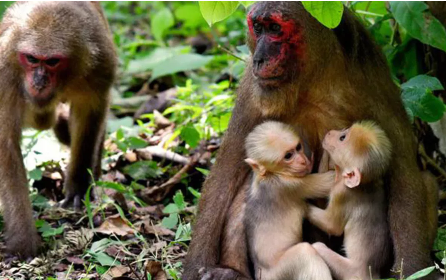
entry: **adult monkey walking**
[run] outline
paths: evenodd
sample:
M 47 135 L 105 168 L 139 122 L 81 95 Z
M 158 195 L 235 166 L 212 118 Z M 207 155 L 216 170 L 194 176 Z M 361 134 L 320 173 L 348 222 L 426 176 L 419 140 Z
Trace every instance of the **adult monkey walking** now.
M 75 208 L 79 208 L 90 184 L 89 168 L 93 171 L 95 178 L 100 175 L 100 164 L 105 128 L 105 120 L 109 99 L 109 91 L 115 77 L 116 59 L 114 47 L 103 12 L 98 3 L 52 2 L 17 2 L 6 11 L 0 26 L 0 152 L 1 156 L 0 169 L 0 193 L 5 221 L 5 237 L 8 252 L 24 258 L 32 257 L 37 253 L 38 237 L 32 217 L 32 212 L 28 194 L 26 174 L 20 149 L 20 142 L 22 127 L 33 127 L 37 129 L 47 129 L 54 126 L 60 140 L 71 147 L 71 156 L 64 188 L 66 197 L 63 206 L 74 204 Z M 63 101 L 70 102 L 70 119 L 56 116 L 56 107 Z
M 341 24 L 334 30 L 326 29 L 306 11 L 299 2 L 257 2 L 248 14 L 249 37 L 248 42 L 252 56 L 247 66 L 245 76 L 241 83 L 231 121 L 214 167 L 205 184 L 183 277 L 184 280 L 201 279 L 235 279 L 252 278 L 248 266 L 242 221 L 244 192 L 250 179 L 250 169 L 243 161 L 246 155 L 242 143 L 254 126 L 267 119 L 273 119 L 290 124 L 299 124 L 306 130 L 316 161 L 322 158 L 321 141 L 328 130 L 348 128 L 355 121 L 365 119 L 373 120 L 385 130 L 394 148 L 389 172 L 383 178 L 387 182 L 388 216 L 394 250 L 393 269 L 399 270 L 403 259 L 403 272 L 406 276 L 431 264 L 429 255 L 436 232 L 436 183 L 432 180 L 422 180 L 424 176 L 429 177 L 428 173 L 422 173 L 417 166 L 417 148 L 411 126 L 402 103 L 399 90 L 392 80 L 385 58 L 365 29 L 349 11 L 345 10 Z M 324 171 L 323 164 L 318 171 Z

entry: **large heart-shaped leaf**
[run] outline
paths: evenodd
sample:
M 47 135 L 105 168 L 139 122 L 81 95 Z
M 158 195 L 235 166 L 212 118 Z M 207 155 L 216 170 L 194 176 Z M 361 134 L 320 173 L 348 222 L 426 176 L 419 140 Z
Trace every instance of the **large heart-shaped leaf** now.
M 424 43 L 440 49 L 446 51 L 446 29 L 431 13 L 428 9 L 428 6 L 422 1 L 395 1 L 390 3 L 391 10 L 395 19 L 401 26 L 405 28 L 410 35 Z
M 418 117 L 424 121 L 431 122 L 438 121 L 443 116 L 446 109 L 444 103 L 438 98 L 433 95 L 431 91 L 438 90 L 443 90 L 443 87 L 437 78 L 424 75 L 420 75 L 411 79 L 407 82 L 401 85 L 403 102 L 410 116 L 414 116 Z
M 230 16 L 237 8 L 240 2 L 237 1 L 200 1 L 199 4 L 201 13 L 206 21 L 211 27 L 215 23 L 223 20 Z
M 342 18 L 343 11 L 344 7 L 341 1 L 302 1 L 304 8 L 314 17 L 321 23 L 325 26 L 332 29 L 338 26 Z

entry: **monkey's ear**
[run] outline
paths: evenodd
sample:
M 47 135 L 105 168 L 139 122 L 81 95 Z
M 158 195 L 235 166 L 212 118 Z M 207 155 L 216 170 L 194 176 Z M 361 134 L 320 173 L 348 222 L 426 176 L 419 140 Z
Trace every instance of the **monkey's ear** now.
M 247 162 L 253 170 L 254 172 L 258 173 L 263 176 L 264 174 L 265 176 L 266 171 L 265 167 L 261 164 L 255 160 L 250 158 L 246 158 L 245 160 L 246 164 Z
M 347 187 L 352 188 L 356 187 L 360 184 L 361 180 L 361 174 L 358 168 L 356 167 L 352 169 L 345 169 L 342 175 L 344 179 L 344 183 Z

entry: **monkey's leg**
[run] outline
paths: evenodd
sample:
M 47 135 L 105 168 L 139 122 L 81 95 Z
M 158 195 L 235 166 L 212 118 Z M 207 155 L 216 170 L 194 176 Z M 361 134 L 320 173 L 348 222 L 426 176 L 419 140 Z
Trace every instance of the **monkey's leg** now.
M 232 204 L 227 215 L 221 243 L 221 257 L 219 265 L 222 267 L 215 267 L 207 268 L 202 277 L 201 280 L 212 279 L 218 279 L 222 280 L 229 279 L 252 279 L 248 267 L 248 261 L 246 235 L 244 221 L 246 190 L 249 188 L 248 179 L 246 183 L 237 195 Z
M 320 242 L 312 244 L 313 247 L 324 260 L 329 267 L 331 271 L 336 278 L 340 280 L 355 279 L 359 279 L 364 280 L 371 279 L 367 272 L 367 267 L 356 262 L 352 260 L 340 255 L 329 248 L 324 244 Z M 375 277 L 375 275 L 372 276 Z
M 341 213 L 342 209 L 332 209 L 334 208 L 333 204 L 329 204 L 326 210 L 324 210 L 314 206 L 309 206 L 309 210 L 307 216 L 309 222 L 316 226 L 325 232 L 331 235 L 339 236 L 343 234 L 345 223 L 341 217 L 341 215 L 337 215 L 332 213 Z
M 13 254 L 25 259 L 36 255 L 39 246 L 40 240 L 36 230 L 32 215 L 32 210 L 28 190 L 28 183 L 26 177 L 26 173 L 20 148 L 21 126 L 21 118 L 23 110 L 19 105 L 11 104 L 7 104 L 11 110 L 0 105 L 0 118 L 2 122 L 0 130 L 0 153 L 2 158 L 0 166 L 0 197 L 2 202 L 4 221 L 5 219 L 5 237 L 8 254 Z
M 71 152 L 71 157 L 67 175 L 67 180 L 65 183 L 65 192 L 66 198 L 62 203 L 62 207 L 66 207 L 73 202 L 75 210 L 81 208 L 81 199 L 83 199 L 91 182 L 91 176 L 88 171 L 95 173 L 95 168 L 98 160 L 97 156 L 102 148 L 102 144 L 104 130 L 107 102 L 105 101 L 89 104 L 79 103 L 74 102 L 71 104 L 70 115 Z
M 69 107 L 67 104 L 60 103 L 57 107 L 56 112 L 56 123 L 53 129 L 56 136 L 61 143 L 65 145 L 70 146 L 71 142 L 71 138 L 69 128 L 69 116 L 70 112 Z
M 394 162 L 407 162 L 407 164 L 395 164 L 391 170 L 391 180 L 389 204 L 389 224 L 391 232 L 394 250 L 394 261 L 393 272 L 397 278 L 402 268 L 402 274 L 408 276 L 422 269 L 433 265 L 430 255 L 431 247 L 430 241 L 435 233 L 433 229 L 426 227 L 426 217 L 429 217 L 429 212 L 427 208 L 429 201 L 435 201 L 434 194 L 428 194 L 425 190 L 425 185 L 422 179 L 422 175 L 417 166 L 401 159 Z M 424 279 L 434 279 L 434 275 L 429 275 Z M 436 214 L 435 217 L 431 217 L 436 221 Z M 431 198 L 427 199 L 428 195 Z
M 429 171 L 425 171 L 421 173 L 423 177 L 423 182 L 425 186 L 426 200 L 428 203 L 426 204 L 427 212 L 428 210 L 427 222 L 429 226 L 429 231 L 431 234 L 428 244 L 429 248 L 432 248 L 437 234 L 438 222 L 438 210 L 439 190 L 437 180 Z
M 268 280 L 301 280 L 303 279 L 308 280 L 331 280 L 332 278 L 329 268 L 322 258 L 318 254 L 314 248 L 309 243 L 303 242 L 295 245 L 288 249 L 281 257 L 273 268 L 269 269 L 262 269 L 255 279 Z

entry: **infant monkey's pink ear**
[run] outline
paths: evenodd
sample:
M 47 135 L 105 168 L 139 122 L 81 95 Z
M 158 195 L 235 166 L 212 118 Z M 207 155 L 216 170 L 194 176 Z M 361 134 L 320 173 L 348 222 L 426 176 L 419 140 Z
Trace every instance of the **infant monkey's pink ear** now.
M 347 187 L 352 188 L 356 187 L 360 184 L 361 180 L 361 174 L 358 168 L 356 167 L 352 169 L 346 169 L 342 174 L 342 175 L 344 179 L 344 183 Z
M 259 163 L 255 160 L 250 158 L 246 158 L 245 161 L 253 170 L 255 172 L 262 176 L 266 174 L 266 169 L 263 165 Z

